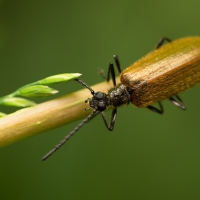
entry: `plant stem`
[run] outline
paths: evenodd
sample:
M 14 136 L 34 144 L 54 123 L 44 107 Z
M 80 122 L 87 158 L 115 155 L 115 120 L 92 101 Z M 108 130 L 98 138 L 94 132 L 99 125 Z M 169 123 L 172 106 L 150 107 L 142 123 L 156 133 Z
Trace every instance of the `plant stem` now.
M 32 107 L 22 109 L 18 111 L 0 119 L 0 148 L 5 146 L 38 134 L 46 131 L 69 123 L 84 117 L 88 115 L 92 111 L 85 111 L 84 109 L 90 105 L 84 103 L 87 98 L 91 97 L 91 92 L 87 89 L 83 89 L 68 95 L 49 101 L 40 104 Z M 96 91 L 101 91 L 106 93 L 112 87 L 111 83 L 104 82 L 90 87 Z
M 23 88 L 34 85 L 38 84 L 36 83 L 38 82 L 35 82 L 28 84 L 24 86 L 23 86 L 15 91 L 5 96 L 1 97 L 0 98 L 0 103 L 2 103 L 2 101 L 6 98 L 11 97 L 9 98 L 13 97 L 18 96 L 18 91 Z

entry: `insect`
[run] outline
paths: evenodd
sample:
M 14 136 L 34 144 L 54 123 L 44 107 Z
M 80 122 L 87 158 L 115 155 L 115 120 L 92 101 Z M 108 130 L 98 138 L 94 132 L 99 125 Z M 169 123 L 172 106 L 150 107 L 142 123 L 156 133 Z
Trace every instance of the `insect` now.
M 121 83 L 116 85 L 115 72 L 113 63 L 109 64 L 107 79 L 108 82 L 111 76 L 114 87 L 106 94 L 100 91 L 96 92 L 80 79 L 74 79 L 79 83 L 88 89 L 92 93 L 92 98 L 90 98 L 85 101 L 93 110 L 91 114 L 85 119 L 57 145 L 41 159 L 45 160 L 57 150 L 73 135 L 87 122 L 100 113 L 101 113 L 104 122 L 107 129 L 111 131 L 114 129 L 117 113 L 117 109 L 119 106 L 131 103 L 137 107 L 145 107 L 157 113 L 162 114 L 164 110 L 160 101 L 167 98 L 176 106 L 183 110 L 187 109 L 181 99 L 177 94 L 191 87 L 200 82 L 200 37 L 188 37 L 173 41 L 167 38 L 163 38 L 157 45 L 155 50 L 139 60 L 123 71 L 122 70 L 117 56 L 114 54 L 114 59 L 119 73 Z M 113 106 L 110 122 L 108 122 L 104 113 L 104 112 L 109 106 Z M 151 105 L 157 102 L 158 104 L 158 108 Z M 169 44 L 162 45 L 165 41 Z

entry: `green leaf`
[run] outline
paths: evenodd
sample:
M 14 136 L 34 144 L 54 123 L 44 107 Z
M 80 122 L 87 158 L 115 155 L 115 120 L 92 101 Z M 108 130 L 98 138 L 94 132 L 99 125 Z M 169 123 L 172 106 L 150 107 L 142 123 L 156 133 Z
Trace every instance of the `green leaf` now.
M 77 78 L 83 74 L 75 73 L 67 73 L 65 74 L 60 74 L 48 77 L 39 81 L 37 81 L 37 84 L 46 85 L 48 85 L 58 83 L 66 82 L 71 80 Z
M 7 97 L 3 99 L 2 98 L 1 104 L 4 105 L 8 106 L 23 107 L 27 107 L 31 106 L 36 105 L 36 103 L 32 101 L 22 98 L 16 97 Z
M 52 89 L 54 88 L 47 87 L 49 86 L 39 85 L 32 85 L 34 86 L 30 86 L 24 87 L 18 90 L 18 95 L 26 97 L 43 97 L 53 95 L 57 93 L 59 91 Z

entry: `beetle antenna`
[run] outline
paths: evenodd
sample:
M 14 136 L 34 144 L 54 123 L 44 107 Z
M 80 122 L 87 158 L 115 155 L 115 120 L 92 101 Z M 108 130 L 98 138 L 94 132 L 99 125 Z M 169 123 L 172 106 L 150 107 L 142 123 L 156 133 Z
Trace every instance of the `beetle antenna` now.
M 83 125 L 94 117 L 98 114 L 100 113 L 100 111 L 96 109 L 94 109 L 90 115 L 86 118 L 79 124 L 75 127 L 73 131 L 72 131 L 66 136 L 65 137 L 61 142 L 60 140 L 60 143 L 55 146 L 55 148 L 48 152 L 42 159 L 42 161 L 46 160 L 46 159 L 58 150 L 61 146 L 65 144 L 66 141 L 70 139 L 70 137 L 74 135 Z
M 90 91 L 93 96 L 95 92 L 93 91 L 95 90 L 91 90 L 93 89 L 89 87 L 86 83 L 79 79 L 75 79 L 73 80 L 77 81 L 89 90 L 90 90 Z

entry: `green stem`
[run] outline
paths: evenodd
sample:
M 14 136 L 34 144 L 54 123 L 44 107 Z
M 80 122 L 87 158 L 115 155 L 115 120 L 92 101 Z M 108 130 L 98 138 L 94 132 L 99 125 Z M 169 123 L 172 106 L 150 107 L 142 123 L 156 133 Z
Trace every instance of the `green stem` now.
M 39 82 L 34 82 L 32 83 L 31 83 L 19 88 L 15 91 L 12 93 L 11 93 L 8 95 L 1 97 L 0 98 L 0 104 L 2 104 L 2 103 L 5 98 L 9 98 L 19 96 L 21 96 L 17 94 L 20 93 L 18 91 L 23 88 L 30 86 L 37 85 L 38 83 Z

